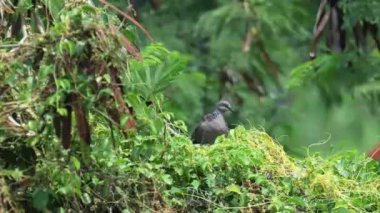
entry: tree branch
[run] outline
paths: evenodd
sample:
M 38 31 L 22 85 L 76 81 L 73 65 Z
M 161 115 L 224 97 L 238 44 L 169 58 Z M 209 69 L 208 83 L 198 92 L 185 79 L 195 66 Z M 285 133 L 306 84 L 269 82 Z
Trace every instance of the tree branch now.
M 98 0 L 102 3 L 109 7 L 117 12 L 122 15 L 143 31 L 143 33 L 147 36 L 150 41 L 154 42 L 154 39 L 152 37 L 144 27 L 132 17 L 127 14 L 113 5 L 109 3 L 105 0 Z

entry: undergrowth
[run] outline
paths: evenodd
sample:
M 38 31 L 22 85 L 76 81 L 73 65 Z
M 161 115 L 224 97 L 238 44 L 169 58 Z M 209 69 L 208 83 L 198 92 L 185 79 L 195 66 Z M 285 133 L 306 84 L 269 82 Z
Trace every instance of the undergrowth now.
M 228 212 L 232 211 L 277 212 L 281 211 L 298 212 L 316 212 L 337 211 L 372 212 L 380 209 L 380 193 L 379 164 L 365 157 L 354 153 L 344 153 L 326 158 L 316 155 L 298 161 L 286 155 L 281 146 L 265 133 L 257 130 L 247 130 L 242 127 L 236 127 L 227 138 L 219 138 L 216 144 L 209 146 L 193 146 L 186 135 L 171 136 L 167 135 L 138 135 L 129 139 L 120 139 L 117 148 L 113 148 L 111 141 L 105 137 L 101 137 L 92 145 L 88 154 L 88 163 L 80 162 L 83 153 L 73 151 L 69 153 L 60 148 L 59 140 L 52 140 L 36 158 L 36 167 L 33 175 L 28 175 L 18 169 L 8 170 L 2 169 L 0 174 L 2 183 L 1 188 L 2 208 L 15 209 L 23 207 L 43 210 L 104 211 L 108 210 L 130 212 L 142 210 L 166 212 L 189 211 L 209 211 Z

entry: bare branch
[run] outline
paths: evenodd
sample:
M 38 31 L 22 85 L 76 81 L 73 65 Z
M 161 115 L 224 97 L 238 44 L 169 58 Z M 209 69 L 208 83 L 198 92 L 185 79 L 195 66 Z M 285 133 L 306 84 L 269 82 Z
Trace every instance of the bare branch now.
M 34 10 L 33 13 L 33 17 L 35 20 L 40 33 L 43 34 L 45 33 L 45 31 L 41 18 L 38 16 L 37 11 L 38 10 Z
M 317 20 L 316 24 L 314 28 L 313 40 L 310 51 L 309 55 L 311 59 L 314 59 L 316 56 L 316 47 L 322 34 L 322 33 L 326 26 L 330 18 L 330 12 L 326 12 L 328 13 L 324 13 L 324 14 L 320 21 Z

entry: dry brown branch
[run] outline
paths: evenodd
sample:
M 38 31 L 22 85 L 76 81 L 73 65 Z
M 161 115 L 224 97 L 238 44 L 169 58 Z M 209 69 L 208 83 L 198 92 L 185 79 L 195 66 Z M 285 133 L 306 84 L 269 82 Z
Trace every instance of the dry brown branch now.
M 109 3 L 105 0 L 100 0 L 100 2 L 104 4 L 117 12 L 122 15 L 143 31 L 143 33 L 147 36 L 150 41 L 154 42 L 154 39 L 152 37 L 144 27 L 132 17 L 127 14 L 113 5 Z
M 109 23 L 112 34 L 113 34 L 118 38 L 120 42 L 127 50 L 129 54 L 137 60 L 142 61 L 143 59 L 139 53 L 139 51 L 129 40 L 129 39 L 122 35 L 118 35 L 117 32 L 116 26 L 115 26 L 111 23 Z

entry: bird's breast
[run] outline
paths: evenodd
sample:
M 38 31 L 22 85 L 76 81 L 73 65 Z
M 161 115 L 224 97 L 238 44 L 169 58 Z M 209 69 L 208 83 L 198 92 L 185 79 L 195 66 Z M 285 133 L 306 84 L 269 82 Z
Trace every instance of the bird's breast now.
M 209 126 L 211 127 L 211 131 L 216 131 L 216 132 L 221 134 L 226 132 L 227 130 L 228 132 L 228 128 L 226 123 L 223 117 L 219 116 L 220 117 L 213 119 L 215 120 L 212 120 L 210 125 Z

